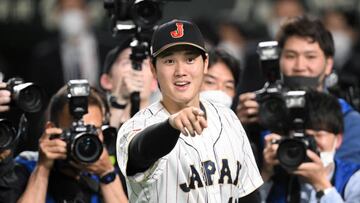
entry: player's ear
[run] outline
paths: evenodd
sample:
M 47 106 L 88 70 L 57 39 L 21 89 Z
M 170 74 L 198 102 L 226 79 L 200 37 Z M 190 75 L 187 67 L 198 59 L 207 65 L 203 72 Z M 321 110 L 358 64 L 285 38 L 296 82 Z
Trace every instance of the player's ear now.
M 150 64 L 151 71 L 153 75 L 153 77 L 157 80 L 156 68 L 155 67 L 156 60 L 154 59 L 153 58 Z
M 100 80 L 100 84 L 103 89 L 110 91 L 112 88 L 111 77 L 107 74 L 105 73 L 101 75 Z

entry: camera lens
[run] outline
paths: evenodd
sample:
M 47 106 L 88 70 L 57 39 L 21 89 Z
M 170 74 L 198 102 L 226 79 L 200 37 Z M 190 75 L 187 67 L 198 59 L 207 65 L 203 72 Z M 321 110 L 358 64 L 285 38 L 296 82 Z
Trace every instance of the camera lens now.
M 11 125 L 11 123 L 10 122 L 6 120 L 0 119 L 0 149 L 3 149 L 8 147 L 14 141 L 16 134 L 15 136 L 15 131 Z
M 266 99 L 265 97 L 261 102 L 260 100 L 259 116 L 260 122 L 262 126 L 270 130 L 270 131 L 279 133 L 283 133 L 285 132 L 281 132 L 286 129 L 287 124 L 285 122 L 287 115 L 287 109 L 285 103 L 282 99 L 275 95 L 268 95 Z
M 280 163 L 287 168 L 293 169 L 298 167 L 299 165 L 305 161 L 306 157 L 306 148 L 305 143 L 298 139 L 285 139 L 283 140 L 282 140 L 277 151 L 277 155 Z
M 40 88 L 30 83 L 25 83 L 17 86 L 19 86 L 19 88 L 14 89 L 14 97 L 17 104 L 21 109 L 27 112 L 39 112 L 42 106 L 42 94 Z
M 152 1 L 140 1 L 133 6 L 132 16 L 135 23 L 137 25 L 144 28 L 152 28 L 161 17 L 161 11 L 159 5 L 159 3 Z
M 103 150 L 103 148 L 102 144 L 97 135 L 93 134 L 85 133 L 81 133 L 76 136 L 76 137 L 74 141 L 73 150 L 75 158 L 81 162 L 90 163 L 94 162 L 98 160 Z

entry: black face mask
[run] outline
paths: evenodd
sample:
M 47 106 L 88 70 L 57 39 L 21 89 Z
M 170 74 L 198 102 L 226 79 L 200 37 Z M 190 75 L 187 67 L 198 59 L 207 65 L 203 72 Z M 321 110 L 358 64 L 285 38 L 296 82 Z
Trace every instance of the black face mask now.
M 284 82 L 284 86 L 285 86 L 291 90 L 309 90 L 309 89 L 313 90 L 317 89 L 317 88 L 319 84 L 319 76 L 314 77 L 296 76 L 288 76 L 284 75 L 283 78 Z

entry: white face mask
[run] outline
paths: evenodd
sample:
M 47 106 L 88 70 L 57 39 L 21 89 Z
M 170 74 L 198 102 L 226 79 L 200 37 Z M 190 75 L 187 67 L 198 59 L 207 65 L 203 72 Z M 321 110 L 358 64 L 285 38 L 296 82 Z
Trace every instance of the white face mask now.
M 86 30 L 86 22 L 84 12 L 80 10 L 76 9 L 72 9 L 64 11 L 63 11 L 60 17 L 59 24 L 59 28 L 61 33 L 65 38 L 70 37 L 78 36 Z
M 333 163 L 334 162 L 334 158 L 336 150 L 337 139 L 335 139 L 333 149 L 330 151 L 328 151 L 320 152 L 320 157 L 324 167 L 326 167 Z
M 230 108 L 232 103 L 232 98 L 223 91 L 219 90 L 207 90 L 200 92 L 200 97 L 201 99 L 205 99 L 215 103 L 219 103 L 224 105 L 225 106 Z
M 345 32 L 341 31 L 332 31 L 332 35 L 334 40 L 335 53 L 334 58 L 334 62 L 338 67 L 339 69 L 345 63 L 349 56 L 351 52 L 352 45 L 352 41 L 351 39 Z

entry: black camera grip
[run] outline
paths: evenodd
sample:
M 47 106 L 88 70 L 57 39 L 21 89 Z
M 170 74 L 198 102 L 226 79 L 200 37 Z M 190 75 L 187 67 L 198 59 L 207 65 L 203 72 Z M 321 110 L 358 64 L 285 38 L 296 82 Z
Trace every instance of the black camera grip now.
M 133 92 L 133 94 L 132 92 L 130 96 L 131 106 L 131 116 L 135 115 L 139 110 L 140 104 L 140 93 L 138 92 Z

